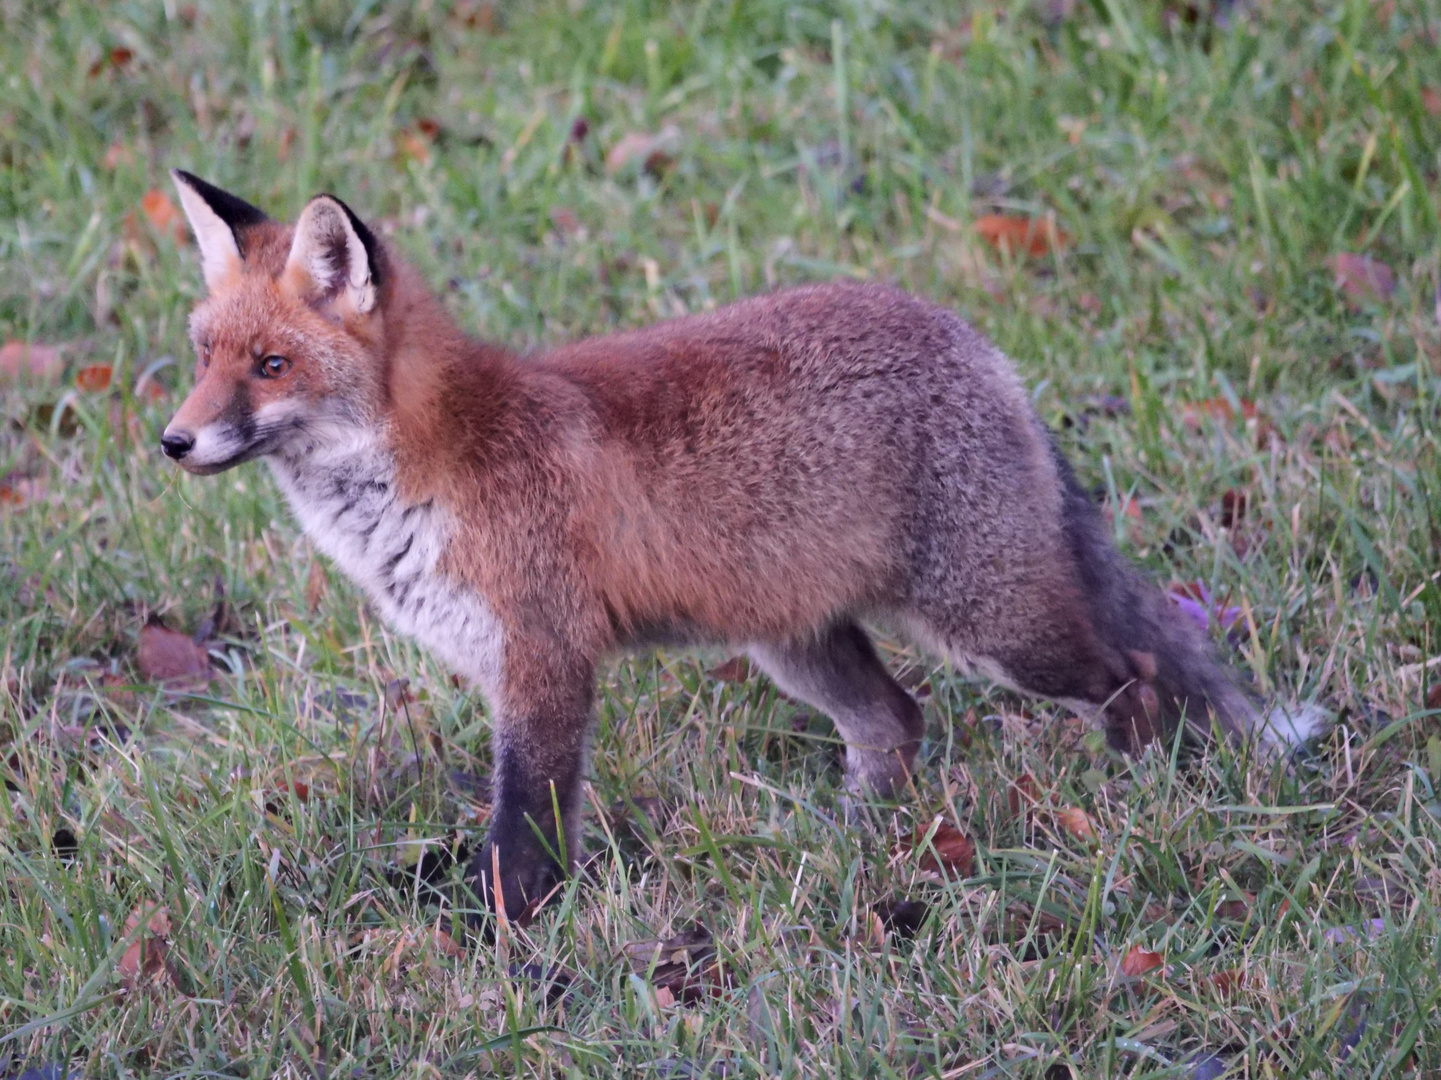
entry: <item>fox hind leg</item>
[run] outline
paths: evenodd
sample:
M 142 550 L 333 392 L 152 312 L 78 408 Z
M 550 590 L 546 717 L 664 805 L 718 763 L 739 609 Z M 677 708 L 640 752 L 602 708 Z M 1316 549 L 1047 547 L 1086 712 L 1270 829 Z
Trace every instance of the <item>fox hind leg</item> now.
M 844 621 L 815 636 L 776 643 L 759 643 L 748 650 L 752 658 L 782 691 L 828 714 L 846 742 L 847 770 L 851 783 L 884 797 L 891 794 L 908 780 L 925 729 L 921 709 L 910 695 L 890 676 L 865 631 L 854 622 Z

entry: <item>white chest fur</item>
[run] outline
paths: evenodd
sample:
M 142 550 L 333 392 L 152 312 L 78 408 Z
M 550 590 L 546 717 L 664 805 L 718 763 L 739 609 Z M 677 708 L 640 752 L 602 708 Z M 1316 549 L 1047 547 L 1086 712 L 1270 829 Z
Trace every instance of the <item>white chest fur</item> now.
M 407 504 L 397 491 L 393 456 L 377 436 L 354 429 L 327 437 L 322 445 L 305 443 L 269 458 L 275 476 L 310 539 L 368 594 L 389 624 L 399 632 L 410 635 L 456 671 L 478 682 L 492 698 L 498 688 L 502 656 L 502 635 L 496 619 L 483 598 L 437 569 L 454 527 L 449 512 L 432 502 Z

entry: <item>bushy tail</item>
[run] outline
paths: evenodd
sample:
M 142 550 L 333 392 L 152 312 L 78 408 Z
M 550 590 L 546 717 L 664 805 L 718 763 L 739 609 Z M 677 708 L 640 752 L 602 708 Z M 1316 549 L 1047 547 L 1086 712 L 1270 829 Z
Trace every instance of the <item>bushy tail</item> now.
M 1254 705 L 1217 657 L 1209 640 L 1195 624 L 1115 548 L 1100 513 L 1057 448 L 1055 455 L 1064 490 L 1063 525 L 1089 606 L 1092 623 L 1101 644 L 1129 684 L 1108 710 L 1107 726 L 1113 745 L 1128 746 L 1147 726 L 1146 717 L 1133 714 L 1159 712 L 1158 723 L 1148 725 L 1154 734 L 1171 735 L 1183 717 L 1187 728 L 1204 739 L 1211 736 L 1214 727 L 1236 743 L 1257 729 L 1261 719 Z

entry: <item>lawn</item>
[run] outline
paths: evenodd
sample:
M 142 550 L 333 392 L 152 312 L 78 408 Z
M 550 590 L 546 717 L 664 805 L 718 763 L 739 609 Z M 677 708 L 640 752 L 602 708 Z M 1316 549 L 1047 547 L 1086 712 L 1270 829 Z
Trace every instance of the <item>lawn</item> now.
M 0 775 L 0 1075 L 175 1076 L 1133 1077 L 1436 1076 L 1441 1069 L 1441 791 L 1441 225 L 1441 4 L 1434 0 L 1037 0 L 1032 4 L 551 1 L 4 2 L 0 13 Z M 286 218 L 318 190 L 339 194 L 424 271 L 465 327 L 523 349 L 693 311 L 789 283 L 845 276 L 891 282 L 961 311 L 1009 352 L 1128 552 L 1212 632 L 1259 698 L 1324 708 L 1335 725 L 1287 760 L 1221 750 L 1120 759 L 1066 710 L 968 680 L 888 637 L 887 658 L 925 703 L 929 733 L 914 786 L 894 805 L 846 799 L 833 729 L 719 650 L 618 658 L 604 673 L 587 794 L 584 869 L 534 922 L 480 945 L 446 933 L 456 860 L 484 831 L 491 743 L 484 703 L 408 641 L 393 636 L 300 534 L 263 466 L 188 478 L 159 455 L 158 434 L 192 381 L 184 318 L 203 286 L 166 173 L 186 168 Z

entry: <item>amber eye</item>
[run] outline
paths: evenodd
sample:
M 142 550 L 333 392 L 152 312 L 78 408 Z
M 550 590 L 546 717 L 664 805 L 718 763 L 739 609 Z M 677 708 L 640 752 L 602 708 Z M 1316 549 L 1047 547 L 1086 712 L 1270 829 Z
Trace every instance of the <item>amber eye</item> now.
M 291 368 L 291 359 L 277 355 L 268 355 L 260 363 L 259 372 L 262 377 L 274 379 L 282 376 Z

